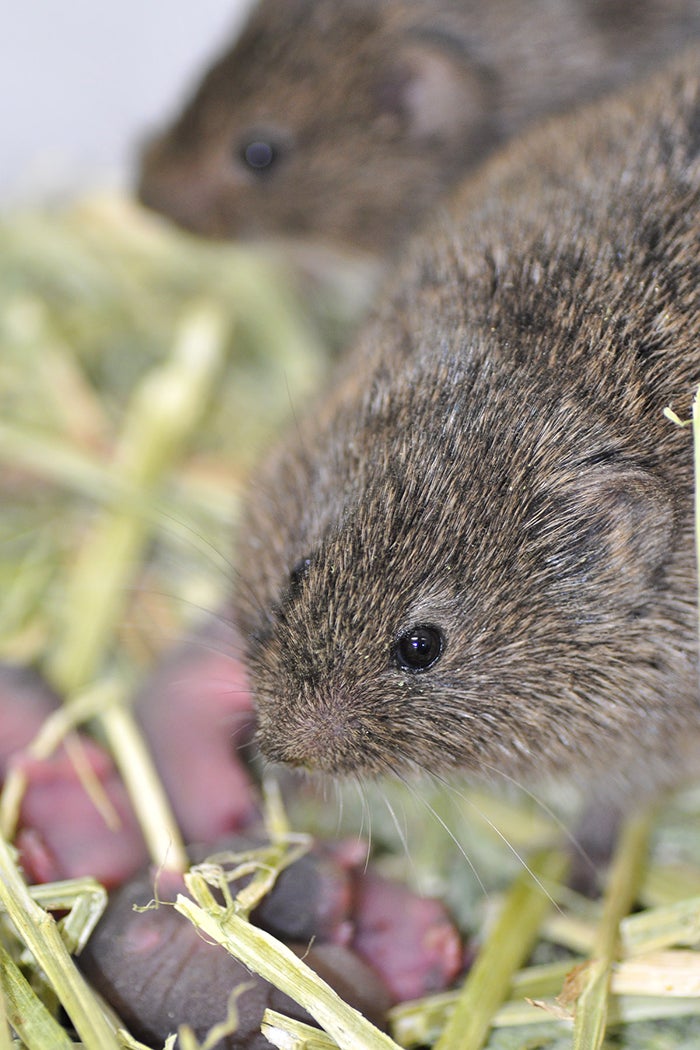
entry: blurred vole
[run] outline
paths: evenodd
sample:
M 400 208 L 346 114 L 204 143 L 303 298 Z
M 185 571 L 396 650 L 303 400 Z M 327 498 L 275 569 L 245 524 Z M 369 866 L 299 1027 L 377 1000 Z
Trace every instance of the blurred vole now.
M 700 0 L 341 0 L 262 0 L 235 45 L 212 67 L 174 125 L 148 147 L 142 163 L 141 200 L 196 232 L 222 238 L 281 234 L 360 249 L 380 256 L 390 252 L 463 171 L 533 118 L 565 108 L 646 70 L 700 29 Z
M 667 404 L 686 417 L 700 374 L 700 49 L 695 49 L 646 86 L 552 123 L 514 144 L 465 186 L 447 215 L 415 240 L 388 296 L 339 368 L 330 387 L 256 473 L 239 542 L 236 610 L 259 712 L 261 746 L 268 757 L 312 769 L 351 775 L 459 770 L 521 778 L 562 773 L 600 784 L 603 779 L 651 789 L 676 780 L 697 753 L 699 722 L 691 435 L 662 416 Z

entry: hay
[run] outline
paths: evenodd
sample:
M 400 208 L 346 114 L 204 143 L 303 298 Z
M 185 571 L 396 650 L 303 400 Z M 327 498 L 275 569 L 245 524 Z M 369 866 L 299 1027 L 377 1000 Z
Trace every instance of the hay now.
M 85 721 L 108 743 L 134 801 L 154 860 L 183 869 L 184 854 L 165 794 L 125 702 L 164 648 L 187 633 L 202 608 L 217 608 L 230 588 L 231 535 L 243 478 L 271 434 L 319 381 L 328 357 L 317 330 L 296 305 L 283 270 L 258 253 L 200 243 L 169 231 L 117 198 L 102 198 L 62 211 L 13 215 L 0 226 L 0 658 L 39 666 L 65 697 L 65 707 L 48 721 L 32 749 L 45 756 Z M 373 1030 L 285 948 L 247 923 L 248 900 L 217 906 L 197 872 L 189 875 L 190 898 L 180 897 L 177 907 L 208 934 L 296 997 L 320 1020 L 339 1046 L 377 1048 L 435 1042 L 440 1048 L 559 1046 L 598 1047 L 613 1023 L 641 1050 L 652 1020 L 694 1027 L 700 1014 L 696 947 L 700 941 L 700 855 L 691 852 L 700 839 L 700 799 L 690 794 L 667 812 L 651 866 L 644 867 L 646 826 L 629 824 L 603 906 L 583 901 L 560 886 L 562 855 L 551 847 L 561 829 L 529 800 L 492 800 L 472 792 L 468 808 L 459 797 L 430 796 L 433 817 L 399 786 L 343 802 L 343 822 L 354 833 L 368 817 L 385 872 L 405 869 L 407 841 L 413 882 L 448 899 L 466 928 L 484 943 L 463 991 L 400 1006 L 392 1013 L 392 1038 Z M 79 1044 L 91 1050 L 140 1046 L 100 1004 L 69 955 L 100 911 L 99 890 L 87 883 L 26 890 L 10 847 L 23 784 L 11 776 L 0 797 L 0 901 L 0 1050 L 14 1045 L 11 1029 L 33 1050 L 54 1050 Z M 328 1037 L 270 1013 L 264 1024 L 275 1046 L 332 1047 Z M 312 801 L 292 813 L 292 826 L 336 833 L 339 811 Z M 541 853 L 528 861 L 557 903 L 556 909 L 502 841 L 505 836 L 522 855 L 532 842 Z M 445 823 L 466 848 L 490 894 L 488 900 L 444 829 Z M 70 898 L 71 912 L 59 925 L 45 909 Z M 285 846 L 268 864 L 271 879 L 289 861 Z M 58 1022 L 60 1003 L 75 1027 L 80 1043 Z M 279 804 L 272 819 L 280 843 L 287 831 Z M 638 886 L 645 911 L 627 916 Z M 179 1045 L 188 1050 L 193 1038 L 183 1031 Z M 683 865 L 665 860 L 675 852 L 686 858 Z M 579 984 L 567 976 L 580 963 Z

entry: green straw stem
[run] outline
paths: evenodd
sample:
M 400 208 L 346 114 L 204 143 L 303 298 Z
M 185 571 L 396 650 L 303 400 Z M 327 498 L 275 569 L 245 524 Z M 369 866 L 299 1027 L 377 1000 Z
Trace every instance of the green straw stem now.
M 78 970 L 63 941 L 54 918 L 33 901 L 13 859 L 11 851 L 4 838 L 0 838 L 0 898 L 19 936 L 43 971 L 83 1042 L 87 1050 L 119 1050 L 119 1044 L 113 1028 L 108 1022 L 84 979 Z
M 533 950 L 542 921 L 552 902 L 544 887 L 546 883 L 559 881 L 565 872 L 569 859 L 560 851 L 543 851 L 534 857 L 529 867 L 515 881 L 507 894 L 500 914 L 465 981 L 450 1019 L 433 1050 L 480 1050 L 492 1024 L 494 1015 L 509 993 L 514 975 Z
M 202 415 L 223 366 L 225 331 L 221 313 L 208 308 L 194 309 L 183 323 L 170 360 L 147 375 L 133 395 L 116 455 L 114 470 L 118 480 L 142 493 L 144 498 L 161 484 L 175 463 Z M 66 602 L 71 612 L 49 668 L 49 676 L 59 691 L 68 696 L 85 687 L 95 675 L 106 654 L 128 598 L 129 589 L 153 529 L 149 516 L 129 504 L 123 508 L 113 507 L 103 512 L 82 549 L 67 588 Z
M 74 1044 L 66 1031 L 54 1018 L 32 989 L 17 965 L 5 949 L 0 946 L 0 1000 L 2 1004 L 2 1013 L 0 1017 L 0 1050 L 12 1050 L 12 1044 L 7 1027 L 8 1021 L 24 1045 L 30 1050 L 74 1050 Z
M 649 812 L 632 816 L 625 824 L 620 835 L 603 903 L 603 910 L 597 930 L 592 958 L 583 975 L 584 986 L 577 999 L 574 1026 L 574 1050 L 597 1050 L 602 1046 L 606 1031 L 611 971 L 619 951 L 620 923 L 628 914 L 635 900 L 642 877 L 647 852 L 651 821 Z
M 700 558 L 700 388 L 699 386 L 692 404 L 693 461 L 694 465 L 694 498 L 696 569 L 696 583 L 698 591 L 698 610 L 700 610 L 700 571 L 697 566 Z

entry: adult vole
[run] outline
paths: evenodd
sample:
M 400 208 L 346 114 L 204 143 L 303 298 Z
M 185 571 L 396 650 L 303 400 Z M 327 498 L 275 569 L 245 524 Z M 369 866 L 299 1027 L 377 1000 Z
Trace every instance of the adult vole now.
M 172 127 L 154 140 L 144 154 L 140 183 L 141 199 L 191 230 L 213 237 L 290 236 L 385 256 L 390 253 L 450 186 L 494 147 L 537 117 L 567 108 L 647 70 L 700 30 L 700 0 L 341 0 L 261 0 L 237 41 L 214 63 Z

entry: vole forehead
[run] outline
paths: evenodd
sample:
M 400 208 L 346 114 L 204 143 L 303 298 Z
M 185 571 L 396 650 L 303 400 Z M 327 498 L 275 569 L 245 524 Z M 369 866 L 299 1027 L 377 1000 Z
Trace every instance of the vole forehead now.
M 367 65 L 370 56 L 368 50 L 380 25 L 376 4 L 364 5 L 355 2 L 346 9 L 335 1 L 331 4 L 310 0 L 295 4 L 285 0 L 275 7 L 268 4 L 253 16 L 234 48 L 225 54 L 208 74 L 189 109 L 195 109 L 206 101 L 223 112 L 227 105 L 238 126 L 257 121 L 285 121 L 293 127 L 312 121 L 314 113 L 350 108 L 358 92 L 364 96 L 363 86 L 371 82 L 372 65 Z M 318 83 L 324 83 L 324 91 L 319 94 Z
M 310 631 L 320 638 L 329 629 L 332 634 L 344 624 L 361 631 L 368 625 L 377 638 L 394 635 L 417 621 L 449 618 L 457 614 L 459 583 L 452 587 L 450 549 L 457 536 L 447 537 L 444 545 L 436 533 L 436 521 L 429 519 L 404 522 L 400 514 L 388 514 L 384 528 L 369 531 L 361 515 L 310 546 L 303 573 L 295 571 L 284 579 L 275 611 L 276 618 L 290 625 L 307 624 Z
M 457 597 L 478 577 L 480 564 L 498 535 L 522 528 L 536 493 L 547 487 L 548 477 L 531 476 L 533 453 L 524 434 L 521 464 L 513 458 L 513 449 L 487 425 L 488 400 L 480 414 L 472 402 L 472 423 L 467 423 L 459 397 L 423 422 L 411 415 L 417 401 L 409 395 L 402 407 L 376 389 L 370 393 L 356 423 L 366 432 L 363 442 L 354 442 L 342 426 L 326 435 L 334 451 L 329 469 L 318 470 L 307 488 L 305 513 L 292 524 L 289 547 L 282 544 L 275 600 L 284 617 L 295 616 L 295 610 L 318 630 L 335 613 L 345 622 L 375 620 L 396 630 L 412 621 L 455 614 Z M 500 439 L 501 477 L 479 468 L 478 460 L 490 454 L 492 463 Z M 433 384 L 423 374 L 426 390 L 419 396 L 432 400 Z M 539 423 L 534 412 L 533 441 Z M 282 539 L 287 524 L 279 522 Z M 327 463 L 323 455 L 313 462 Z

